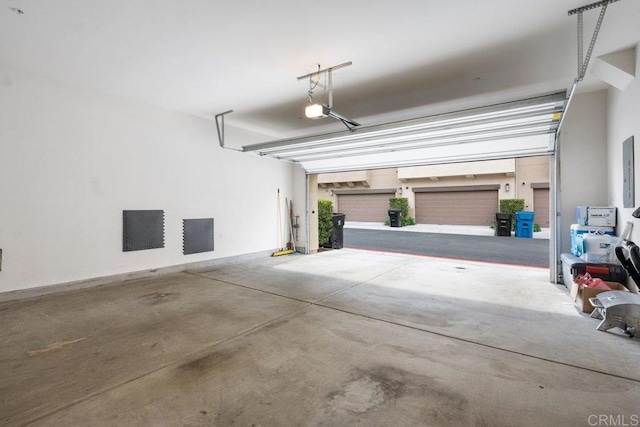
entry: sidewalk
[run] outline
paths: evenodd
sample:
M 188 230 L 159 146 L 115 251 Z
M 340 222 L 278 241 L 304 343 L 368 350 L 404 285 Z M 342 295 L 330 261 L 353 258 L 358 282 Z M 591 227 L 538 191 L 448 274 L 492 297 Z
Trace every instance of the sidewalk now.
M 344 228 L 380 230 L 387 230 L 401 232 L 415 232 L 428 233 L 451 234 L 467 235 L 486 236 L 494 236 L 494 230 L 486 226 L 449 225 L 429 224 L 419 224 L 411 226 L 399 227 L 392 227 L 386 226 L 381 223 L 365 222 L 345 221 Z M 540 232 L 533 232 L 533 238 L 540 239 L 549 239 L 550 233 L 549 228 L 542 228 Z M 515 236 L 515 232 L 512 232 L 512 236 Z

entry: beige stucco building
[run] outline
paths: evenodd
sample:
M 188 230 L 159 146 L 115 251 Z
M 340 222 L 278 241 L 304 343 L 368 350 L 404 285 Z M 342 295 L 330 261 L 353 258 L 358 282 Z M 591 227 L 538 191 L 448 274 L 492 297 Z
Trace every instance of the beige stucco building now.
M 525 199 L 525 210 L 535 211 L 535 222 L 544 227 L 549 227 L 549 158 L 545 156 L 448 164 L 324 174 L 318 175 L 318 198 L 333 200 L 335 211 L 345 213 L 347 221 L 360 221 L 381 222 L 387 218 L 388 200 L 392 197 L 407 197 L 409 204 L 409 215 L 415 218 L 417 223 L 470 225 L 488 225 L 493 222 L 501 199 Z

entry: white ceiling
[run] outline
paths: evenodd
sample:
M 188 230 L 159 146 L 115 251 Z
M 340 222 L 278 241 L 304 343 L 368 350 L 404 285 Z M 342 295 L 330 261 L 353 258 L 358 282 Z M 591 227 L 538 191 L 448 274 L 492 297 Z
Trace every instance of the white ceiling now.
M 171 0 L 0 0 L 0 63 L 97 90 L 204 117 L 232 109 L 236 112 L 227 117 L 227 123 L 278 138 L 342 129 L 342 124 L 331 119 L 313 120 L 302 118 L 309 83 L 295 78 L 315 70 L 319 62 L 323 68 L 352 60 L 354 65 L 334 72 L 334 105 L 336 112 L 365 124 L 412 117 L 516 99 L 569 87 L 577 73 L 576 44 L 576 16 L 568 17 L 566 11 L 593 2 L 581 0 L 490 0 L 485 2 L 416 0 L 382 1 L 374 0 L 276 1 Z M 595 57 L 640 43 L 640 0 L 623 0 L 610 5 L 595 50 Z M 585 44 L 589 41 L 598 10 L 585 12 Z M 587 77 L 582 90 L 605 87 L 593 77 Z M 10 8 L 23 10 L 21 15 Z

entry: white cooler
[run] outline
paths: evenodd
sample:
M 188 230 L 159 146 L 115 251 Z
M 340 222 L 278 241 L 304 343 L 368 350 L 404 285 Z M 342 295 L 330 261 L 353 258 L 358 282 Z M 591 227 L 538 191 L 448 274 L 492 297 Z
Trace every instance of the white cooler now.
M 608 227 L 588 226 L 576 224 L 572 224 L 570 227 L 571 239 L 571 253 L 576 256 L 580 256 L 585 253 L 584 242 L 584 235 L 589 234 L 598 235 L 598 234 L 610 236 L 614 236 L 614 227 Z

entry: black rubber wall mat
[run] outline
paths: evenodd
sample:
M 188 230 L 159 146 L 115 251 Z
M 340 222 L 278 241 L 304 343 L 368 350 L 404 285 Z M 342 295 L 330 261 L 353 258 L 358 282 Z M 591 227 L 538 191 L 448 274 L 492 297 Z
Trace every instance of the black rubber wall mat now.
M 164 210 L 125 210 L 123 213 L 123 251 L 134 251 L 160 248 L 164 247 Z
M 214 218 L 203 218 L 201 219 L 183 219 L 183 255 L 214 251 Z

